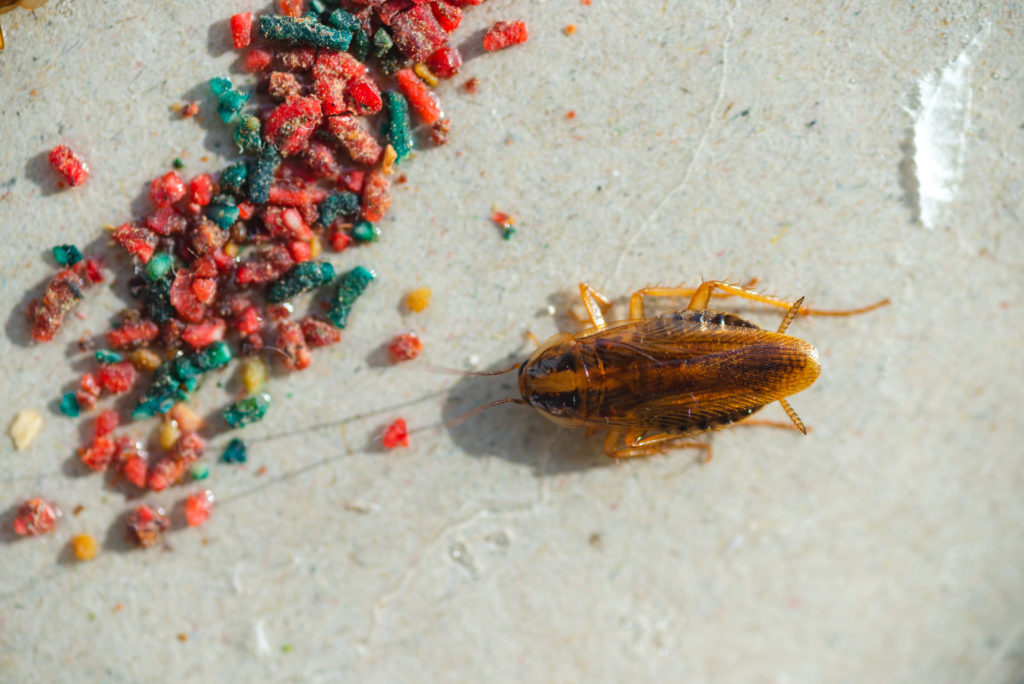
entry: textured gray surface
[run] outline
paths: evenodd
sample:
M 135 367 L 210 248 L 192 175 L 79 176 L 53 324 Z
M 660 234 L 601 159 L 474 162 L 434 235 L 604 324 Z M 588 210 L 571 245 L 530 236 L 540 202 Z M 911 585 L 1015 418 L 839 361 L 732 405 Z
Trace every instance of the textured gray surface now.
M 21 311 L 53 268 L 43 250 L 56 242 L 93 243 L 106 225 L 143 212 L 143 183 L 185 154 L 188 173 L 218 169 L 228 147 L 221 127 L 177 119 L 169 106 L 199 93 L 199 83 L 230 68 L 222 21 L 246 2 L 129 3 L 53 0 L 38 11 L 3 16 L 8 48 L 0 57 L 0 295 L 0 377 L 3 426 L 24 406 L 45 411 L 47 425 L 30 452 L 0 444 L 1 509 L 35 493 L 58 500 L 67 516 L 51 538 L 3 541 L 0 581 L 0 680 L 396 681 L 432 678 L 448 681 L 1012 682 L 1024 678 L 1024 425 L 1020 419 L 1022 360 L 1024 86 L 1020 4 L 942 2 L 900 9 L 880 1 L 806 10 L 800 2 L 751 3 L 647 1 L 625 4 L 492 0 L 468 12 L 457 43 L 499 18 L 523 17 L 533 34 L 526 46 L 469 60 L 462 77 L 438 89 L 454 125 L 452 144 L 409 160 L 380 244 L 335 258 L 339 266 L 363 262 L 380 273 L 339 346 L 315 353 L 313 370 L 271 381 L 275 404 L 268 420 L 245 431 L 254 444 L 246 468 L 215 465 L 209 482 L 221 505 L 204 529 L 171 533 L 163 550 L 105 551 L 91 564 L 62 563 L 68 538 L 82 531 L 117 541 L 116 520 L 132 504 L 97 478 L 72 474 L 79 427 L 48 408 L 82 366 L 69 351 L 82 331 L 99 331 L 122 304 L 109 289 L 91 294 L 56 343 L 26 346 Z M 824 307 L 855 306 L 889 295 L 894 305 L 861 318 L 797 320 L 791 331 L 818 345 L 825 370 L 819 382 L 791 402 L 813 431 L 808 437 L 754 427 L 716 435 L 714 461 L 698 468 L 690 451 L 619 464 L 600 456 L 600 437 L 558 429 L 522 407 L 501 406 L 448 431 L 441 421 L 510 390 L 504 378 L 463 379 L 426 370 L 425 363 L 379 366 L 374 351 L 394 333 L 415 328 L 426 340 L 425 362 L 449 367 L 496 366 L 530 350 L 524 333 L 551 334 L 580 279 L 618 296 L 647 283 L 693 282 L 702 277 L 760 278 L 764 289 Z M 914 221 L 912 170 L 906 165 L 917 81 L 950 61 L 981 35 L 968 75 L 972 100 L 962 182 L 932 231 Z M 94 172 L 85 187 L 57 192 L 42 155 L 60 140 L 83 152 Z M 398 414 L 417 428 L 408 451 L 382 453 L 370 447 L 375 432 Z M 419 284 L 433 287 L 436 301 L 423 315 L 402 315 L 399 297 Z M 487 220 L 492 203 L 518 216 L 520 231 L 505 243 Z M 199 399 L 204 411 L 224 403 L 225 391 L 209 381 Z M 192 487 L 145 498 L 169 507 Z M 476 96 L 455 87 L 470 75 L 482 81 Z M 754 314 L 768 327 L 778 314 Z

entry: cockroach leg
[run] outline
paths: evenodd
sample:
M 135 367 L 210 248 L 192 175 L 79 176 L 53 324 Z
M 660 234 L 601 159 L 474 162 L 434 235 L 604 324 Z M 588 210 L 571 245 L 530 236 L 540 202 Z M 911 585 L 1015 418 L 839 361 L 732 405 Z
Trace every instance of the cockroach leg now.
M 644 297 L 679 298 L 692 298 L 701 288 L 679 287 L 670 288 L 662 287 L 646 287 L 634 292 L 630 299 L 630 320 L 640 320 L 646 317 L 644 311 Z M 721 298 L 733 296 L 733 292 L 712 292 L 707 296 Z M 756 277 L 747 281 L 740 289 L 746 290 L 758 282 Z
M 595 328 L 602 327 L 605 325 L 604 314 L 611 306 L 611 300 L 591 287 L 588 283 L 580 283 L 579 286 L 581 298 L 592 323 Z
M 709 299 L 716 288 L 730 294 L 773 306 L 789 309 L 793 308 L 793 303 L 787 301 L 780 298 L 751 291 L 742 287 L 719 281 L 705 281 L 697 289 L 687 307 L 688 310 L 706 310 Z M 889 299 L 884 299 L 867 306 L 854 309 L 840 310 L 828 310 L 812 309 L 808 307 L 797 307 L 797 313 L 805 315 L 846 316 L 864 313 L 889 304 Z
M 790 419 L 796 428 L 805 435 L 807 434 L 807 429 L 795 411 L 786 400 L 779 398 L 779 402 Z
M 790 422 L 777 421 L 760 419 L 745 419 L 740 422 L 735 423 L 733 427 L 768 427 L 794 431 L 800 431 L 799 427 Z M 811 432 L 812 428 L 806 427 L 807 432 Z
M 798 313 L 799 313 L 800 307 L 804 300 L 804 298 L 802 297 L 794 303 L 784 317 L 777 331 L 779 333 L 784 333 Z
M 671 448 L 685 447 L 696 448 L 703 451 L 700 460 L 702 464 L 710 461 L 712 456 L 712 448 L 710 443 L 705 441 L 698 441 L 692 436 L 682 436 L 666 433 L 660 433 L 644 437 L 645 430 L 613 430 L 608 433 L 604 443 L 604 451 L 608 456 L 619 459 L 639 457 L 644 457 L 663 452 Z

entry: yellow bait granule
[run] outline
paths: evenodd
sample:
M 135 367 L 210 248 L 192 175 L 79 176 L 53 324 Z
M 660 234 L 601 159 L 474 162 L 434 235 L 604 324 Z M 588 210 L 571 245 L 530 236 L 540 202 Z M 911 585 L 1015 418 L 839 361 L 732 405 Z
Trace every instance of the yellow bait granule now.
M 161 357 L 155 352 L 149 349 L 136 349 L 131 353 L 130 358 L 133 364 L 140 370 L 144 370 L 151 371 L 156 369 L 162 362 Z
M 17 450 L 22 451 L 28 448 L 35 439 L 43 425 L 43 419 L 40 414 L 32 410 L 21 410 L 17 415 L 9 429 L 9 434 Z
M 409 309 L 414 312 L 420 312 L 426 309 L 430 303 L 432 292 L 429 287 L 423 287 L 409 293 L 406 298 L 405 302 Z
M 169 450 L 173 448 L 180 436 L 180 431 L 176 422 L 172 420 L 163 420 L 158 428 L 157 439 L 158 443 L 162 449 Z
M 98 547 L 96 539 L 92 536 L 88 534 L 75 535 L 71 540 L 72 548 L 76 558 L 80 560 L 91 560 L 97 555 Z
M 247 394 L 252 395 L 258 393 L 266 382 L 268 371 L 266 363 L 259 356 L 252 356 L 244 359 L 241 366 L 241 375 L 242 383 Z

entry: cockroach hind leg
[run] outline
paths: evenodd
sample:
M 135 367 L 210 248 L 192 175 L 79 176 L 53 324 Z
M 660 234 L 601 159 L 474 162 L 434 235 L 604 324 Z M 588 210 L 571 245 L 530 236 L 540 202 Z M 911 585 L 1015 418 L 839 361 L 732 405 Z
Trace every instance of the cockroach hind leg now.
M 793 320 L 798 314 L 805 298 L 802 297 L 795 302 L 794 302 L 785 315 L 779 326 L 777 332 L 781 334 L 787 329 Z
M 699 459 L 701 463 L 708 463 L 712 457 L 712 447 L 709 441 L 698 441 L 692 436 L 683 436 L 665 433 L 660 433 L 644 437 L 644 430 L 637 430 L 621 431 L 609 431 L 604 443 L 604 450 L 607 455 L 616 459 L 624 459 L 650 456 L 661 453 L 673 448 L 694 448 L 699 449 L 703 452 Z
M 779 399 L 779 402 L 795 427 L 806 436 L 807 433 L 807 429 L 804 424 L 790 404 L 784 399 Z
M 583 282 L 579 284 L 580 296 L 591 322 L 594 327 L 602 327 L 605 325 L 604 314 L 611 306 L 611 300 L 596 290 L 587 283 Z

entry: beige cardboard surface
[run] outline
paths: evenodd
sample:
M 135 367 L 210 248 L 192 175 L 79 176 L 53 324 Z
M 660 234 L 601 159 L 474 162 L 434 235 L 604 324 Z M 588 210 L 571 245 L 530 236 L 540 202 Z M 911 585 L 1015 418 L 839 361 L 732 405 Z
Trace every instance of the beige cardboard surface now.
M 404 162 L 380 243 L 331 257 L 339 269 L 362 263 L 379 273 L 338 346 L 315 352 L 311 370 L 272 379 L 269 418 L 242 433 L 252 443 L 246 467 L 215 462 L 230 434 L 211 439 L 209 481 L 220 505 L 204 528 L 171 532 L 162 549 L 123 550 L 118 520 L 136 501 L 75 468 L 75 450 L 91 426 L 55 415 L 52 404 L 88 365 L 74 344 L 83 332 L 99 333 L 123 305 L 124 282 L 91 293 L 54 343 L 27 345 L 22 311 L 52 272 L 52 244 L 103 245 L 103 227 L 146 212 L 145 183 L 181 156 L 187 174 L 217 170 L 233 157 L 227 128 L 214 121 L 204 82 L 232 72 L 225 20 L 235 11 L 264 9 L 246 2 L 52 2 L 1 17 L 8 47 L 0 56 L 0 386 L 3 429 L 24 407 L 42 411 L 47 424 L 29 451 L 0 440 L 0 511 L 34 494 L 49 497 L 66 512 L 59 530 L 47 538 L 0 537 L 0 681 L 349 681 L 1018 682 L 1024 675 L 1024 463 L 1021 378 L 1024 373 L 1024 174 L 1024 12 L 1018 2 L 808 3 L 492 0 L 468 10 L 454 42 L 474 45 L 493 20 L 523 17 L 532 31 L 528 44 L 468 59 L 461 75 L 436 89 L 453 124 L 451 143 Z M 892 306 L 857 318 L 798 318 L 789 331 L 817 345 L 824 370 L 818 382 L 791 402 L 812 433 L 746 427 L 714 435 L 714 460 L 700 467 L 692 449 L 616 464 L 601 454 L 601 436 L 558 428 L 523 406 L 501 406 L 449 429 L 442 423 L 482 402 L 514 394 L 514 377 L 464 378 L 429 368 L 498 368 L 531 352 L 527 330 L 542 338 L 573 322 L 563 314 L 584 279 L 617 299 L 646 284 L 694 284 L 702 278 L 758 279 L 760 289 L 824 308 L 852 307 L 890 296 Z M 94 170 L 86 186 L 58 192 L 44 156 L 59 141 L 81 152 Z M 381 361 L 380 345 L 409 329 L 426 341 L 422 359 L 397 367 Z M 410 449 L 382 453 L 374 437 L 397 415 L 414 427 Z M 196 403 L 206 413 L 228 401 L 231 373 L 208 378 Z M 90 563 L 69 563 L 66 544 L 83 531 L 106 544 Z M 424 284 L 434 289 L 433 304 L 421 315 L 402 312 L 401 296 Z M 492 204 L 516 216 L 518 232 L 507 242 L 489 221 Z M 917 149 L 932 150 L 925 185 L 929 228 L 922 224 Z M 205 103 L 200 120 L 181 120 L 170 108 L 191 98 Z M 169 507 L 199 486 L 191 484 L 142 499 Z M 746 308 L 743 314 L 774 329 L 780 314 Z M 470 76 L 481 82 L 474 96 L 459 87 Z M 777 404 L 763 417 L 785 419 Z

